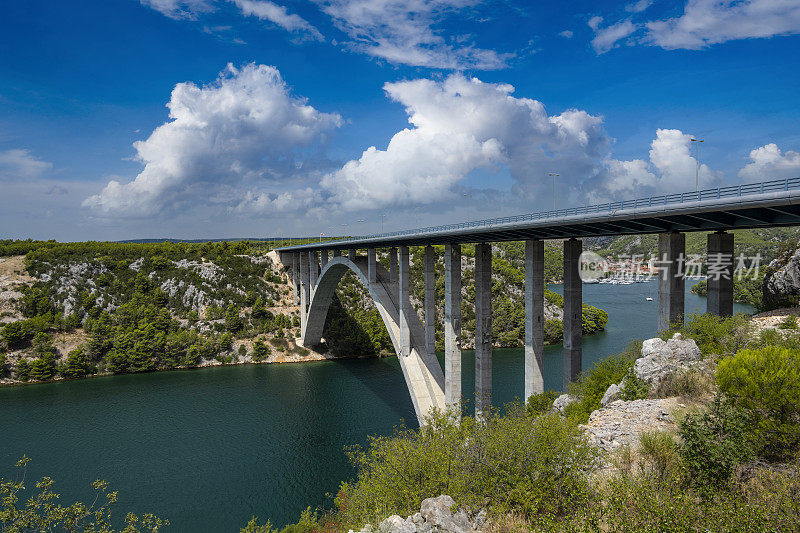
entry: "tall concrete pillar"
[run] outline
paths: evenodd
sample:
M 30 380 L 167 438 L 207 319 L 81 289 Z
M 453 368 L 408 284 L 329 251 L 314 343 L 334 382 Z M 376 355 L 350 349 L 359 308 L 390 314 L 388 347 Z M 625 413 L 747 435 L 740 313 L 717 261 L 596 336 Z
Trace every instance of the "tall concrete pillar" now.
M 525 284 L 524 288 L 525 300 L 525 359 L 524 382 L 524 396 L 526 403 L 529 396 L 544 392 L 543 372 L 544 280 L 544 242 L 540 240 L 525 240 Z
M 659 264 L 658 307 L 658 331 L 668 330 L 673 325 L 682 325 L 684 318 L 685 260 L 685 234 L 677 232 L 659 234 L 659 255 L 658 260 Z
M 396 286 L 398 279 L 398 252 L 397 248 L 393 247 L 389 249 L 389 262 L 390 266 L 389 270 L 390 274 L 390 282 Z
M 321 269 L 324 269 L 329 259 L 329 250 L 325 249 L 320 252 L 321 258 Z
M 294 305 L 300 305 L 300 284 L 299 255 L 297 252 L 292 252 L 292 282 L 294 294 L 293 295 L 293 301 Z
M 333 258 L 341 256 L 341 250 L 337 249 L 334 249 L 332 253 Z
M 400 355 L 405 357 L 411 354 L 411 345 L 410 328 L 408 318 L 409 313 L 415 312 L 411 306 L 409 296 L 410 281 L 409 278 L 410 273 L 409 254 L 409 250 L 408 246 L 399 246 L 399 291 L 398 298 L 400 341 Z
M 707 235 L 707 313 L 722 317 L 732 316 L 733 312 L 733 270 L 734 234 L 721 231 Z
M 434 247 L 429 245 L 425 247 L 424 284 L 424 297 L 425 339 L 426 349 L 429 354 L 435 354 L 435 329 L 436 319 L 435 302 L 436 298 L 435 291 L 435 265 L 436 259 Z
M 367 251 L 368 265 L 368 283 L 371 285 L 377 283 L 377 269 L 376 250 L 373 248 L 369 248 Z
M 574 238 L 564 241 L 564 252 L 563 265 L 564 275 L 563 295 L 564 299 L 563 318 L 563 386 L 565 391 L 570 382 L 576 380 L 581 371 L 582 363 L 582 282 L 580 276 L 580 257 L 582 249 L 582 242 Z
M 350 261 L 355 262 L 356 260 L 357 255 L 357 251 L 354 249 L 350 249 L 348 253 L 348 256 Z
M 492 283 L 491 272 L 492 262 L 491 245 L 484 243 L 475 246 L 475 315 L 476 319 L 475 334 L 475 416 L 480 419 L 487 417 L 491 409 L 492 385 L 492 317 L 491 295 Z
M 444 256 L 445 278 L 445 319 L 444 326 L 445 348 L 445 394 L 446 404 L 450 407 L 458 405 L 461 400 L 461 361 L 462 357 L 460 339 L 461 341 L 461 302 L 461 244 L 446 244 Z
M 309 258 L 309 263 L 310 283 L 311 293 L 313 296 L 313 293 L 316 288 L 317 283 L 319 274 L 319 261 L 318 252 L 312 251 L 308 252 Z
M 301 252 L 299 255 L 300 277 L 300 300 L 301 322 L 301 337 L 304 337 L 306 325 L 307 325 L 307 317 L 309 298 L 309 272 L 308 255 Z

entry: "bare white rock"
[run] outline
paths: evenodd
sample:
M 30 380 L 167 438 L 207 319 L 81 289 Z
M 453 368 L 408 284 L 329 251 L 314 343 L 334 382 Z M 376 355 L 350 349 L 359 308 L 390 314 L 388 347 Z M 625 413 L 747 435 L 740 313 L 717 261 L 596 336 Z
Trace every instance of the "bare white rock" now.
M 701 358 L 702 353 L 693 339 L 685 339 L 677 332 L 668 342 L 656 337 L 643 342 L 641 353 L 642 357 L 636 360 L 634 366 L 634 372 L 636 376 L 654 386 L 658 384 L 662 378 L 668 374 L 687 367 Z
M 622 389 L 621 384 L 613 384 L 608 387 L 601 400 L 601 406 L 605 406 L 609 403 L 617 399 Z
M 565 408 L 569 405 L 577 400 L 577 398 L 568 394 L 562 394 L 555 399 L 553 403 L 553 409 L 558 412 L 563 413 Z

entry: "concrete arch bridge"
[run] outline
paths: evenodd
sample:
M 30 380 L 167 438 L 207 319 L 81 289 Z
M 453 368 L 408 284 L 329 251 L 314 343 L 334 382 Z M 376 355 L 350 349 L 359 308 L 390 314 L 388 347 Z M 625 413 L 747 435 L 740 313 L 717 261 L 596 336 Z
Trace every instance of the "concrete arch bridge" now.
M 708 287 L 707 312 L 724 317 L 733 313 L 734 235 L 728 231 L 736 229 L 800 225 L 800 178 L 785 179 L 518 215 L 291 246 L 278 249 L 283 264 L 291 267 L 296 302 L 301 308 L 302 343 L 310 346 L 320 342 L 325 319 L 337 283 L 348 270 L 355 273 L 368 290 L 385 323 L 401 365 L 420 422 L 431 408 L 457 405 L 461 398 L 461 244 L 475 243 L 475 415 L 481 418 L 491 407 L 492 342 L 491 299 L 492 241 L 525 241 L 525 332 L 524 399 L 543 390 L 542 367 L 544 312 L 544 240 L 564 242 L 563 386 L 578 378 L 582 364 L 582 282 L 580 275 L 581 237 L 617 235 L 658 234 L 658 331 L 683 322 L 686 259 L 685 254 L 685 233 L 700 231 L 710 232 L 707 239 Z M 445 367 L 443 372 L 434 354 L 435 308 L 435 252 L 432 245 L 444 245 L 445 289 Z M 424 246 L 424 325 L 409 302 L 409 246 Z M 376 249 L 387 249 L 391 265 L 388 271 L 376 262 Z

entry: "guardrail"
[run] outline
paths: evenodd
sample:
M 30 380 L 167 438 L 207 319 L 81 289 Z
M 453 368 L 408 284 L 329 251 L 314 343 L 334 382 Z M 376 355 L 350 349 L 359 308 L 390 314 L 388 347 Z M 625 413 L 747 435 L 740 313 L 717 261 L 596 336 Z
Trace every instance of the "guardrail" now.
M 346 243 L 351 241 L 416 235 L 469 228 L 492 227 L 519 222 L 552 219 L 563 217 L 604 213 L 613 213 L 620 210 L 662 206 L 707 200 L 740 197 L 751 195 L 800 189 L 800 177 L 776 180 L 758 183 L 729 186 L 690 192 L 653 196 L 645 198 L 612 202 L 602 204 L 546 211 L 450 224 L 361 236 L 353 236 L 333 241 L 322 241 L 326 244 Z

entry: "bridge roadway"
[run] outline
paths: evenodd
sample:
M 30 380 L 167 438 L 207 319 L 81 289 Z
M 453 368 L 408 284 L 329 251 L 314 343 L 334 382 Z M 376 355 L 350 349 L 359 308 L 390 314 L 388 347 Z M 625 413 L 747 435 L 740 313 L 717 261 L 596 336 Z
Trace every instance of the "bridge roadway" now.
M 582 237 L 659 233 L 658 329 L 662 330 L 683 322 L 685 281 L 684 274 L 685 232 L 712 231 L 708 236 L 708 254 L 717 263 L 716 274 L 708 277 L 707 312 L 726 317 L 732 313 L 733 299 L 733 229 L 800 225 L 800 178 L 787 179 L 565 209 L 303 244 L 278 249 L 283 264 L 291 268 L 296 301 L 301 307 L 301 335 L 304 345 L 318 344 L 334 288 L 347 268 L 355 272 L 370 292 L 389 331 L 421 423 L 430 408 L 457 408 L 461 398 L 461 244 L 475 243 L 475 359 L 475 416 L 483 416 L 491 407 L 491 242 L 525 240 L 525 398 L 543 390 L 542 376 L 544 265 L 544 239 L 563 239 L 564 253 L 564 385 L 577 378 L 582 366 L 582 283 L 579 273 Z M 435 250 L 432 245 L 445 245 L 445 369 L 443 373 L 434 355 L 435 307 Z M 425 246 L 424 277 L 424 325 L 420 322 L 409 301 L 409 246 Z M 378 249 L 388 249 L 390 272 L 383 272 L 376 258 Z

